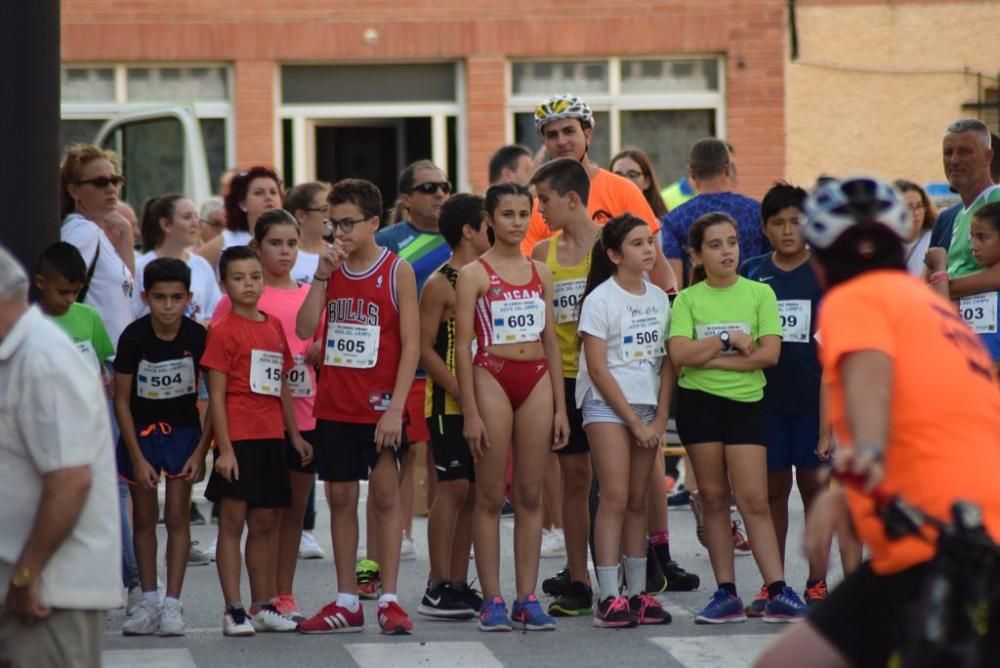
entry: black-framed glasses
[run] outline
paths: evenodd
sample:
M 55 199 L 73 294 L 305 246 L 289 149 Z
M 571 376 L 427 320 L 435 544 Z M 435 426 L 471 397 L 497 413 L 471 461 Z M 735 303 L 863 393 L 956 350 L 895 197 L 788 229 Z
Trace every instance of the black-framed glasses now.
M 368 221 L 371 218 L 352 219 L 346 218 L 337 220 L 329 219 L 327 222 L 334 231 L 340 230 L 347 233 L 351 231 L 355 225 Z
M 417 192 L 428 195 L 433 195 L 440 191 L 447 196 L 451 193 L 452 187 L 447 180 L 442 182 L 426 182 L 415 185 L 410 189 L 409 193 Z
M 115 176 L 108 177 L 102 176 L 89 179 L 76 181 L 76 185 L 82 185 L 89 184 L 94 186 L 97 188 L 105 188 L 109 185 L 114 185 L 115 187 L 119 187 L 124 184 L 125 178 L 120 175 L 113 175 Z

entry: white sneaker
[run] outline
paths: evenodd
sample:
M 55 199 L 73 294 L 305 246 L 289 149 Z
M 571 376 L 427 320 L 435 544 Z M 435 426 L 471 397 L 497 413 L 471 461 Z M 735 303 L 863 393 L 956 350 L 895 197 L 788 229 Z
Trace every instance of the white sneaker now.
M 283 616 L 275 609 L 269 605 L 260 609 L 257 613 L 252 615 L 251 622 L 253 629 L 257 632 L 288 632 L 295 631 L 298 625 L 297 623 Z
M 141 587 L 135 586 L 127 591 L 125 610 L 127 616 L 131 616 L 139 604 L 143 599 L 143 593 Z
M 145 600 L 141 600 L 135 607 L 134 611 L 124 622 L 122 628 L 122 634 L 127 636 L 150 635 L 155 634 L 158 630 L 160 614 L 160 606 Z
M 401 541 L 400 560 L 403 561 L 416 560 L 415 542 L 410 537 L 404 534 Z
M 559 557 L 566 557 L 566 552 L 564 535 L 562 529 L 554 529 L 550 531 L 543 530 L 540 554 L 542 558 Z
M 182 605 L 180 601 L 172 600 L 165 600 L 161 609 L 159 622 L 158 635 L 163 636 L 180 636 L 184 635 L 186 626 L 182 616 L 183 610 Z
M 299 559 L 321 559 L 325 557 L 325 553 L 319 545 L 312 533 L 304 530 L 301 535 L 299 551 Z
M 243 609 L 235 612 L 228 611 L 224 614 L 223 625 L 223 634 L 226 636 L 238 637 L 255 635 L 255 630 L 250 618 Z
M 217 538 L 213 538 L 208 548 L 201 552 L 206 556 L 213 562 L 216 560 Z

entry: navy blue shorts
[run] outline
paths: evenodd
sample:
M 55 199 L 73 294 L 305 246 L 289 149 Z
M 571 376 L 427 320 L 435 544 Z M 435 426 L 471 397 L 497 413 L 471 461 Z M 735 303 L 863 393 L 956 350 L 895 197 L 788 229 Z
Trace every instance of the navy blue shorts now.
M 786 415 L 769 413 L 765 415 L 765 428 L 768 472 L 788 471 L 793 468 L 806 470 L 817 469 L 822 463 L 816 456 L 819 431 L 819 415 Z
M 144 427 L 136 436 L 140 450 L 148 463 L 159 473 L 169 478 L 178 477 L 186 463 L 196 449 L 201 435 L 201 430 L 197 427 L 172 427 L 164 422 Z M 136 483 L 132 462 L 123 440 L 119 439 L 116 452 L 117 463 L 119 475 L 131 484 Z

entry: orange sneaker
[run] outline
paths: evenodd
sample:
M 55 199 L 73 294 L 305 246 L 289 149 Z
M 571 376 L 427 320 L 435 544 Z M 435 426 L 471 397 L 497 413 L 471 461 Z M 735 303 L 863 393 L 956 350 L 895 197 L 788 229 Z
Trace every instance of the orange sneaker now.
M 749 606 L 746 607 L 745 612 L 748 617 L 763 617 L 768 600 L 768 590 L 766 585 L 762 585 L 760 589 Z
M 293 621 L 298 622 L 305 620 L 305 616 L 300 611 L 296 600 L 293 594 L 289 593 L 283 593 L 271 600 L 272 604 L 279 613 L 284 617 Z
M 828 592 L 827 585 L 825 580 L 818 580 L 813 586 L 805 588 L 804 595 L 805 602 L 809 608 L 814 607 L 827 598 Z

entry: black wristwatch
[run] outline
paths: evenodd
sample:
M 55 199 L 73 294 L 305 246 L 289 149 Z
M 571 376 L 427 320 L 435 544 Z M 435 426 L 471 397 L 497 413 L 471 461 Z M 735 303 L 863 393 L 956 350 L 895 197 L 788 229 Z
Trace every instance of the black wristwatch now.
M 723 351 L 731 351 L 732 347 L 730 339 L 730 335 L 728 331 L 724 331 L 719 334 L 719 338 L 723 345 Z

